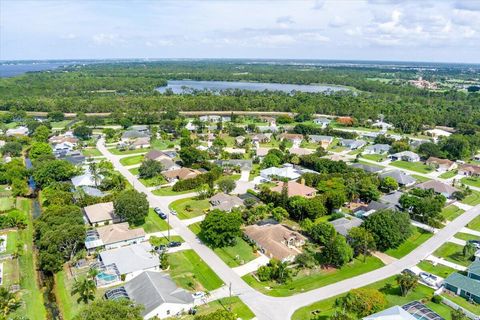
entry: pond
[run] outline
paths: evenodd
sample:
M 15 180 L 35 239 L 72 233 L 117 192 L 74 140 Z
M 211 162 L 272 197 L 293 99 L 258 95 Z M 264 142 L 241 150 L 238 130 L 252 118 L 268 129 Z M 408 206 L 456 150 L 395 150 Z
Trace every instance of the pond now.
M 167 86 L 157 88 L 158 92 L 165 93 L 167 89 L 171 89 L 176 94 L 187 93 L 192 90 L 222 91 L 232 89 L 256 91 L 262 91 L 266 90 L 271 91 L 281 91 L 286 93 L 290 93 L 293 91 L 297 91 L 310 93 L 331 92 L 350 90 L 345 87 L 330 85 L 303 85 L 291 84 L 269 83 L 245 82 L 215 81 L 205 81 L 183 80 L 169 80 Z

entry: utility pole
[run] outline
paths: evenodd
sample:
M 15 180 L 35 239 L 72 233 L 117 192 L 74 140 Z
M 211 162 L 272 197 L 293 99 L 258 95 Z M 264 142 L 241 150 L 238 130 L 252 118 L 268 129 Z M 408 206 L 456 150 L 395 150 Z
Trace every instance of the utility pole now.
M 170 222 L 170 212 L 171 211 L 167 212 L 167 217 L 168 229 L 167 227 L 168 233 L 168 240 L 170 243 L 170 227 L 171 229 Z
M 230 281 L 229 286 L 229 296 L 231 299 L 232 295 L 232 284 Z M 232 310 L 232 301 L 230 298 L 229 311 L 230 313 Z

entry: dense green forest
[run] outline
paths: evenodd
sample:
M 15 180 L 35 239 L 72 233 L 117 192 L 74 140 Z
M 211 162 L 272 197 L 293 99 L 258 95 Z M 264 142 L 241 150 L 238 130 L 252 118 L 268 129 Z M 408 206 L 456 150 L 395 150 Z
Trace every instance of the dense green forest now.
M 30 111 L 95 112 L 153 112 L 172 107 L 178 110 L 225 110 L 296 111 L 302 107 L 312 108 L 315 112 L 336 115 L 350 115 L 361 121 L 384 114 L 386 120 L 392 123 L 401 131 L 412 132 L 421 129 L 423 125 L 436 125 L 457 126 L 461 123 L 480 124 L 480 94 L 462 92 L 455 90 L 437 92 L 419 89 L 407 84 L 407 80 L 417 78 L 420 74 L 428 79 L 439 79 L 447 77 L 458 79 L 478 78 L 478 72 L 467 69 L 451 68 L 424 70 L 420 73 L 416 68 L 407 69 L 384 66 L 376 67 L 361 67 L 300 65 L 254 64 L 238 61 L 165 61 L 161 62 L 150 62 L 94 64 L 82 66 L 71 66 L 51 71 L 31 73 L 11 78 L 0 79 L 0 110 L 18 109 Z M 270 82 L 279 83 L 306 84 L 318 83 L 342 85 L 355 88 L 351 91 L 332 93 L 307 93 L 257 92 L 237 90 L 227 90 L 220 94 L 202 91 L 195 91 L 188 94 L 174 95 L 170 93 L 161 94 L 154 88 L 166 85 L 167 81 L 180 79 Z M 376 78 L 391 79 L 389 83 L 371 80 Z

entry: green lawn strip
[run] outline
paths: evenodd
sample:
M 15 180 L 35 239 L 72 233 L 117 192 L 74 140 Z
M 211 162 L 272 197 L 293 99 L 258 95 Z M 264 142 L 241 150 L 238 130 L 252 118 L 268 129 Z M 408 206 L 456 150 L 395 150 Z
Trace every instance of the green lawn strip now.
M 209 203 L 208 199 L 201 200 L 197 200 L 194 198 L 186 198 L 184 199 L 180 199 L 175 201 L 171 203 L 170 208 L 176 211 L 179 219 L 188 219 L 196 217 L 205 214 L 210 207 L 210 203 Z
M 420 175 L 414 174 L 410 175 L 417 180 L 417 182 L 421 183 L 424 182 L 431 180 L 433 179 Z
M 211 291 L 220 287 L 223 283 L 222 281 L 199 256 L 192 250 L 184 250 L 168 254 L 170 265 L 169 273 L 175 282 L 180 286 L 188 290 L 195 291 L 202 290 Z
M 35 259 L 33 245 L 33 220 L 30 212 L 31 200 L 22 198 L 17 198 L 17 208 L 26 213 L 27 219 L 27 227 L 19 232 L 19 240 L 24 244 L 26 248 L 23 253 L 19 258 L 19 267 L 21 274 L 20 281 L 20 285 L 22 289 L 22 298 L 24 305 L 21 310 L 23 310 L 22 314 L 31 320 L 41 320 L 46 319 L 46 311 L 44 305 L 43 294 L 38 285 Z
M 155 195 L 160 196 L 168 196 L 185 194 L 194 192 L 196 190 L 188 190 L 176 192 L 172 190 L 172 187 L 167 187 L 163 188 L 160 188 L 153 191 L 151 192 Z
M 112 148 L 108 148 L 108 151 L 111 153 L 115 155 L 125 155 L 132 154 L 145 153 L 151 150 L 150 148 L 141 149 L 125 150 L 122 151 L 117 149 L 118 148 L 114 147 Z
M 362 161 L 360 158 L 357 163 L 358 163 L 371 166 L 373 167 L 382 168 L 382 169 L 386 167 L 385 166 L 377 165 L 379 164 L 374 164 L 370 162 L 366 161 Z
M 72 120 L 62 120 L 64 121 L 55 122 L 51 122 L 52 129 L 62 129 L 66 127 Z
M 18 232 L 14 231 L 12 231 L 7 233 L 6 253 L 9 254 L 15 253 L 17 245 L 18 241 Z
M 11 122 L 6 124 L 5 123 L 5 128 L 8 129 L 12 129 L 16 127 L 17 127 L 18 123 L 16 122 Z
M 94 148 L 86 148 L 82 150 L 83 155 L 87 157 L 95 157 L 102 156 L 102 154 L 98 149 Z
M 448 179 L 454 177 L 456 174 L 457 176 L 458 171 L 456 170 L 450 170 L 452 171 L 447 171 L 439 175 L 439 178 L 446 179 Z
M 448 242 L 446 243 L 445 243 L 432 254 L 437 257 L 441 257 L 448 261 L 464 266 L 466 266 L 470 265 L 472 261 L 471 261 L 467 259 L 463 256 L 463 247 L 460 245 Z
M 453 302 L 470 311 L 479 316 L 480 312 L 480 305 L 478 304 L 472 304 L 462 297 L 444 292 L 442 295 Z
M 200 233 L 201 229 L 200 225 L 201 223 L 202 222 L 198 222 L 191 224 L 187 227 L 195 234 L 198 235 Z
M 461 181 L 461 182 L 467 185 L 476 187 L 480 187 L 480 178 L 469 177 L 465 177 L 459 180 Z
M 155 177 L 147 179 L 139 178 L 139 180 L 144 186 L 148 187 L 152 187 L 162 185 L 168 183 L 162 175 L 158 175 Z
M 3 264 L 3 283 L 2 285 L 6 287 L 10 287 L 12 285 L 19 284 L 20 280 L 20 272 L 19 268 L 18 261 L 17 259 L 7 259 L 2 262 Z
M 451 205 L 444 208 L 443 208 L 442 212 L 442 216 L 447 220 L 451 221 L 453 220 L 465 212 L 463 209 L 461 209 L 454 205 Z
M 400 168 L 418 172 L 418 173 L 422 173 L 424 174 L 433 171 L 431 167 L 420 162 L 411 162 L 400 160 L 392 162 L 391 161 L 390 165 Z
M 14 199 L 11 197 L 1 197 L 0 200 L 0 212 L 9 210 L 13 208 L 14 204 Z
M 394 277 L 391 277 L 384 280 L 379 281 L 365 287 L 366 288 L 374 288 L 379 290 L 384 293 L 387 301 L 387 308 L 397 305 L 401 306 L 412 301 L 425 299 L 429 301 L 433 294 L 434 290 L 424 285 L 419 285 L 414 291 L 403 297 Z M 317 319 L 326 320 L 335 313 L 335 299 L 345 295 L 340 295 L 328 299 L 316 302 L 308 306 L 298 309 L 293 315 L 291 319 L 294 320 L 308 320 L 315 316 Z M 448 320 L 450 319 L 450 310 L 447 306 L 445 309 L 442 305 L 437 305 L 427 301 L 426 305 L 438 312 L 443 317 Z M 386 286 L 387 284 L 392 285 L 389 290 Z
M 394 249 L 390 249 L 385 252 L 386 254 L 396 258 L 402 258 L 423 243 L 433 236 L 433 234 L 422 229 L 418 228 L 414 228 L 413 234 L 403 243 L 399 247 Z
M 167 221 L 162 219 L 154 212 L 152 208 L 150 208 L 144 224 L 137 227 L 142 227 L 146 233 L 151 233 L 168 230 L 168 225 Z
M 133 174 L 134 175 L 138 175 L 139 173 L 139 167 L 137 167 L 129 169 L 129 172 Z
M 203 315 L 208 314 L 220 309 L 229 310 L 237 316 L 235 317 L 245 320 L 251 319 L 255 318 L 255 314 L 241 301 L 239 297 L 234 296 L 212 301 L 207 304 L 200 305 L 197 310 L 197 315 Z M 195 317 L 190 315 L 186 315 L 187 316 L 179 318 L 183 320 L 188 319 L 192 319 Z
M 156 140 L 151 141 L 151 146 L 153 149 L 162 150 L 173 148 L 177 142 L 178 141 L 162 140 L 154 139 Z
M 149 241 L 153 246 L 157 246 L 164 245 L 168 244 L 168 243 L 173 241 L 178 242 L 184 242 L 184 240 L 181 236 L 175 235 L 171 235 L 170 238 L 166 237 L 158 237 L 154 236 L 150 237 Z
M 120 163 L 125 166 L 129 166 L 134 165 L 141 163 L 144 158 L 144 155 L 134 155 L 136 156 L 127 157 L 120 159 Z
M 279 297 L 290 296 L 297 293 L 314 289 L 334 283 L 380 268 L 385 265 L 376 257 L 367 257 L 366 262 L 363 262 L 363 258 L 360 257 L 339 269 L 333 269 L 325 270 L 321 269 L 313 270 L 305 270 L 294 276 L 292 280 L 285 284 L 278 284 L 275 282 L 259 282 L 252 274 L 248 274 L 242 277 L 248 284 L 257 290 L 267 295 Z
M 470 240 L 480 240 L 480 237 L 475 235 L 464 233 L 460 233 L 462 232 L 455 234 L 455 236 L 454 237 L 459 239 L 467 241 Z
M 470 221 L 467 225 L 468 228 L 475 230 L 480 231 L 480 216 L 477 216 L 477 217 Z
M 424 271 L 444 278 L 448 277 L 450 274 L 455 272 L 458 271 L 454 269 L 443 265 L 441 264 L 434 265 L 430 262 L 426 260 L 422 260 L 417 266 Z
M 253 260 L 257 257 L 253 251 L 253 248 L 244 240 L 240 237 L 237 237 L 235 246 L 219 248 L 214 249 L 214 252 L 230 267 L 236 267 L 246 263 Z
M 376 154 L 362 154 L 361 157 L 368 160 L 378 162 L 384 161 L 385 157 L 384 155 Z
M 461 202 L 465 204 L 474 206 L 480 204 L 480 192 L 476 191 L 472 191 L 472 193 L 461 201 Z

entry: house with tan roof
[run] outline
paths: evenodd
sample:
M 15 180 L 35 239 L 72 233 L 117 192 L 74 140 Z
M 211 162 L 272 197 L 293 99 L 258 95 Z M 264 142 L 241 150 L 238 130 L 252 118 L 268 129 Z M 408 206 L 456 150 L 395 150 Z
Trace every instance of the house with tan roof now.
M 168 171 L 162 172 L 162 174 L 167 180 L 167 181 L 171 182 L 179 180 L 185 180 L 194 178 L 198 176 L 201 172 L 197 170 L 189 168 L 183 167 L 181 168 Z
M 311 198 L 315 196 L 317 191 L 316 189 L 297 182 L 295 181 L 290 181 L 286 182 L 277 182 L 276 186 L 271 188 L 271 191 L 275 192 L 282 193 L 284 187 L 286 186 L 288 194 L 288 197 L 296 196 L 300 196 L 308 198 Z
M 135 139 L 131 142 L 131 143 L 129 147 L 131 149 L 136 149 L 149 148 L 150 146 L 150 137 L 140 137 Z
M 145 155 L 145 159 L 159 161 L 163 159 L 170 159 L 172 158 L 165 153 L 165 152 L 158 150 L 155 149 L 150 151 L 146 154 Z
M 304 135 L 300 134 L 284 133 L 279 136 L 280 141 L 286 140 L 290 141 L 294 143 L 299 143 L 303 140 L 303 136 Z
M 448 159 L 443 159 L 435 157 L 430 157 L 426 160 L 426 164 L 429 165 L 436 167 L 436 171 L 443 172 L 444 172 L 456 169 L 458 167 L 457 163 Z
M 90 225 L 95 226 L 100 226 L 108 224 L 112 224 L 120 219 L 115 215 L 114 211 L 113 202 L 107 202 L 105 203 L 99 203 L 84 207 L 83 209 L 85 217 L 86 217 Z
M 103 226 L 96 229 L 100 240 L 102 241 L 103 245 L 107 250 L 121 247 L 142 242 L 145 241 L 145 232 L 142 228 L 138 228 L 130 229 L 129 224 L 127 222 L 123 223 L 115 224 Z
M 480 176 L 480 166 L 476 165 L 467 164 L 463 164 L 459 167 L 458 174 L 468 176 Z
M 306 243 L 306 237 L 297 232 L 290 229 L 280 224 L 274 224 L 268 223 L 266 224 L 260 224 L 250 225 L 244 228 L 244 234 L 250 239 L 255 242 L 261 252 L 268 256 L 269 258 L 273 258 L 285 262 L 289 262 L 294 261 L 295 257 L 302 252 L 301 247 Z
M 454 192 L 459 191 L 458 189 L 450 185 L 434 180 L 430 180 L 424 182 L 417 185 L 415 186 L 418 188 L 425 190 L 434 189 L 432 190 L 436 193 L 441 194 L 447 198 L 451 198 Z
M 220 210 L 229 212 L 235 208 L 237 208 L 244 205 L 244 204 L 243 200 L 238 197 L 239 196 L 230 195 L 220 192 L 211 197 L 210 200 L 209 200 L 212 206 L 211 209 L 213 210 L 218 209 Z
M 298 156 L 309 155 L 314 153 L 316 151 L 312 149 L 303 148 L 299 147 L 293 147 L 289 149 L 290 154 L 293 154 Z

